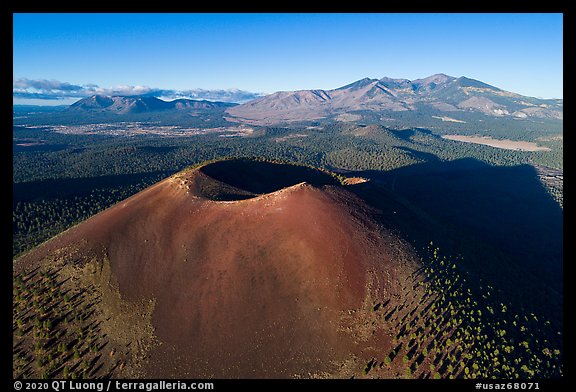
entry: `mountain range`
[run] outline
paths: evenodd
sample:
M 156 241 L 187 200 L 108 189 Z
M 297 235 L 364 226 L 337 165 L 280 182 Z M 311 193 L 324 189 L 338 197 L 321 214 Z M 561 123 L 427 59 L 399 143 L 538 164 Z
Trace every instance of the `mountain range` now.
M 440 115 L 476 112 L 492 117 L 539 118 L 563 119 L 563 99 L 539 99 L 508 92 L 480 81 L 464 77 L 457 78 L 443 74 L 437 74 L 418 80 L 384 78 L 380 79 L 365 78 L 333 90 L 318 90 L 280 91 L 227 109 L 226 112 L 238 121 L 257 123 L 270 123 L 320 119 L 358 111 L 387 112 L 392 115 L 396 112 L 419 111 L 435 112 Z
M 555 120 L 563 120 L 563 99 L 542 99 L 525 96 L 503 90 L 480 81 L 464 77 L 454 77 L 443 74 L 436 74 L 425 78 L 413 80 L 387 78 L 376 79 L 366 78 L 332 90 L 324 90 L 320 89 L 276 92 L 239 105 L 230 103 L 202 100 L 181 99 L 166 101 L 154 97 L 132 96 L 106 96 L 96 95 L 82 99 L 69 107 L 69 111 L 75 111 L 126 114 L 154 112 L 218 109 L 224 111 L 227 121 L 261 125 L 325 119 L 348 120 L 359 120 L 367 113 L 379 113 L 383 116 L 392 118 L 400 116 L 404 113 L 420 113 L 451 121 L 461 122 L 468 114 L 477 114 L 495 118 L 538 120 L 548 119 Z
M 107 112 L 121 114 L 141 113 L 147 112 L 177 110 L 198 109 L 226 108 L 236 105 L 230 103 L 209 101 L 205 100 L 178 99 L 171 101 L 166 101 L 153 97 L 131 96 L 111 96 L 93 95 L 82 99 L 70 106 L 69 110 L 76 111 Z

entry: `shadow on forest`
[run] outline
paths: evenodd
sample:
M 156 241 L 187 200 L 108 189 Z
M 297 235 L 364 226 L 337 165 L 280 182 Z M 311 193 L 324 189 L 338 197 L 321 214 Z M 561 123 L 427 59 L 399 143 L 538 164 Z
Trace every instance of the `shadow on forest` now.
M 415 158 L 421 160 L 428 162 L 436 161 L 440 161 L 440 160 L 435 154 L 420 151 L 407 147 L 402 146 L 398 146 L 397 149 L 402 150 L 407 152 Z
M 511 291 L 522 293 L 525 288 L 533 285 L 550 290 L 561 302 L 563 251 L 563 211 L 542 185 L 534 168 L 530 164 L 510 167 L 492 166 L 475 159 L 468 158 L 449 162 L 432 161 L 385 172 L 375 171 L 352 172 L 348 174 L 369 178 L 370 182 L 349 186 L 350 190 L 382 212 L 377 218 L 386 226 L 395 229 L 421 249 L 432 241 L 442 249 L 443 254 L 455 256 L 461 254 L 469 271 Z M 541 289 L 530 294 L 535 297 L 542 294 Z M 535 298 L 546 302 L 549 298 Z
M 67 179 L 55 179 L 17 183 L 13 183 L 13 201 L 30 201 L 42 197 L 65 197 L 77 195 L 84 195 L 95 189 L 102 188 L 116 188 L 119 186 L 134 184 L 139 184 L 145 181 L 158 181 L 174 173 L 173 172 L 161 171 L 143 173 L 116 175 L 108 175 L 96 177 L 90 177 Z

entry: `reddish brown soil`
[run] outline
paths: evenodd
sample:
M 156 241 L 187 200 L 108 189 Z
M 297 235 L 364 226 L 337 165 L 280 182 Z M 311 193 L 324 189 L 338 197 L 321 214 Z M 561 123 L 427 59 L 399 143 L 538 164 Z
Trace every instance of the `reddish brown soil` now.
M 330 186 L 316 188 L 304 183 L 262 196 L 240 201 L 218 202 L 195 195 L 199 179 L 206 188 L 206 176 L 194 171 L 169 178 L 97 215 L 38 248 L 16 261 L 15 269 L 32 266 L 58 249 L 72 245 L 79 249 L 79 254 L 95 254 L 108 257 L 113 275 L 123 299 L 128 301 L 155 300 L 152 322 L 157 340 L 142 369 L 147 377 L 285 377 L 346 376 L 344 364 L 357 357 L 355 371 L 381 350 L 382 342 L 370 327 L 370 310 L 373 304 L 400 292 L 400 282 L 413 268 L 412 262 L 398 255 L 398 243 L 390 236 L 384 235 L 368 217 L 367 206 L 342 188 Z

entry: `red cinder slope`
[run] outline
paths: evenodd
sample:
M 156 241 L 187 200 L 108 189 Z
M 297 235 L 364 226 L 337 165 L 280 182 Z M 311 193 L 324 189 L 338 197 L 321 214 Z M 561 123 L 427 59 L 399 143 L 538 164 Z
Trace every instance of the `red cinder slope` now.
M 216 201 L 206 198 L 202 189 L 223 185 L 198 170 L 191 170 L 171 177 L 110 208 L 37 248 L 16 262 L 16 269 L 33 266 L 60 249 L 76 248 L 76 254 L 110 260 L 111 280 L 117 287 L 124 302 L 152 301 L 154 305 L 151 320 L 155 337 L 147 356 L 142 362 L 142 374 L 149 377 L 280 377 L 345 376 L 345 365 L 351 361 L 361 362 L 382 351 L 381 343 L 369 329 L 369 309 L 374 304 L 400 292 L 400 282 L 415 266 L 406 255 L 400 256 L 398 242 L 380 230 L 369 218 L 368 207 L 342 187 L 330 186 L 315 187 L 304 182 L 246 200 Z

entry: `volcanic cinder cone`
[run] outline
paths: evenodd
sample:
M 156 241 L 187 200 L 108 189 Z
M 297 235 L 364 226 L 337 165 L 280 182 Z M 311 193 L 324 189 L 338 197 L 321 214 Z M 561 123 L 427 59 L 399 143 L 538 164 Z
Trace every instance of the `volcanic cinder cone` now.
M 74 267 L 69 274 L 79 287 L 91 285 L 101 291 L 101 303 L 95 313 L 107 330 L 111 346 L 125 346 L 129 355 L 128 366 L 138 367 L 138 375 L 148 377 L 287 377 L 346 376 L 347 364 L 360 363 L 382 353 L 383 333 L 377 333 L 371 310 L 375 304 L 400 294 L 402 282 L 416 265 L 405 251 L 405 247 L 371 220 L 369 207 L 324 172 L 298 166 L 242 160 L 228 160 L 181 172 L 113 206 L 37 248 L 15 262 L 15 272 L 51 262 Z M 146 326 L 151 327 L 149 335 L 133 332 Z M 120 323 L 129 313 L 132 321 Z M 123 305 L 113 305 L 114 298 Z

